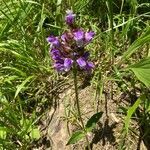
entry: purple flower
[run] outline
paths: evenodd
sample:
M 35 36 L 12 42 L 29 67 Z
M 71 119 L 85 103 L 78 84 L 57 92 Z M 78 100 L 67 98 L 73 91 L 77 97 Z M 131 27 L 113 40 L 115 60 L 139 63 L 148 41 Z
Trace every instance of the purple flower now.
M 58 62 L 54 63 L 54 68 L 59 72 L 63 72 L 64 70 L 64 65 L 61 63 Z
M 92 71 L 90 70 L 94 68 L 94 64 L 92 62 L 88 62 L 85 58 L 86 57 L 80 57 L 80 58 L 76 60 L 78 64 L 80 67 L 81 68 L 88 71 Z
M 54 60 L 59 60 L 61 58 L 61 54 L 59 50 L 55 49 L 52 49 L 50 52 L 51 55 Z
M 88 71 L 92 71 L 90 70 L 94 68 L 94 64 L 91 62 L 87 62 L 86 69 Z
M 92 40 L 95 34 L 93 31 L 88 31 L 90 32 L 86 32 L 85 35 L 85 42 L 88 43 Z
M 74 33 L 74 39 L 77 41 L 85 39 L 84 38 L 84 33 L 80 28 L 78 31 L 77 29 Z
M 74 39 L 76 42 L 78 47 L 82 47 L 84 43 L 83 39 L 84 41 L 84 31 L 83 31 L 79 29 L 80 30 L 75 31 L 74 34 Z
M 75 16 L 77 15 L 73 14 L 72 10 L 67 10 L 66 12 L 67 14 L 65 18 L 65 20 L 68 25 L 72 25 L 75 21 Z
M 65 72 L 63 71 L 68 72 L 70 70 L 73 64 L 73 60 L 70 58 L 65 58 L 64 60 L 62 59 L 59 60 L 54 63 L 54 68 L 59 72 Z
M 60 51 L 57 49 L 53 49 L 50 51 L 51 55 L 60 55 Z
M 73 60 L 70 58 L 65 58 L 64 63 L 64 71 L 66 71 L 66 72 L 70 70 L 73 64 Z
M 61 38 L 63 42 L 66 42 L 67 38 L 67 34 L 65 33 L 61 35 Z
M 80 57 L 80 58 L 76 60 L 79 66 L 82 68 L 86 67 L 86 62 L 84 58 L 82 57 Z
M 47 42 L 51 43 L 53 45 L 51 46 L 59 47 L 60 46 L 60 42 L 58 38 L 59 37 L 55 37 L 52 35 L 47 38 Z

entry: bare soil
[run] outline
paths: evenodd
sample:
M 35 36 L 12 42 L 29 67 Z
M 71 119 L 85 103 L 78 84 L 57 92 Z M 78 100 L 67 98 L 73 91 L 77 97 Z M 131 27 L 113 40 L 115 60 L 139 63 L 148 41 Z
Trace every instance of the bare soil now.
M 94 150 L 117 150 L 121 149 L 130 150 L 145 150 L 147 149 L 144 145 L 142 141 L 139 142 L 140 133 L 138 124 L 136 121 L 132 121 L 130 125 L 131 130 L 125 138 L 123 135 L 124 118 L 125 118 L 123 111 L 120 111 L 121 106 L 128 107 L 128 96 L 121 92 L 118 92 L 117 86 L 113 85 L 113 95 L 111 95 L 110 86 L 109 82 L 104 88 L 103 92 L 101 97 L 95 95 L 95 90 L 92 86 L 88 86 L 84 88 L 79 88 L 79 95 L 82 117 L 85 123 L 92 115 L 98 111 L 102 111 L 103 113 L 102 117 L 98 123 L 96 129 L 94 129 L 92 133 L 88 134 L 88 137 L 90 141 L 91 149 Z M 40 141 L 41 145 L 38 148 L 38 150 L 82 150 L 87 149 L 85 146 L 86 144 L 84 139 L 77 143 L 77 144 L 66 146 L 67 141 L 69 140 L 69 136 L 71 133 L 80 129 L 77 119 L 77 111 L 75 108 L 75 98 L 74 89 L 72 85 L 71 87 L 64 92 L 59 95 L 59 99 L 57 99 L 57 105 L 56 109 L 52 108 L 51 110 L 47 112 L 41 120 L 42 123 L 41 128 L 43 128 L 43 136 Z M 122 148 L 121 146 L 122 143 Z

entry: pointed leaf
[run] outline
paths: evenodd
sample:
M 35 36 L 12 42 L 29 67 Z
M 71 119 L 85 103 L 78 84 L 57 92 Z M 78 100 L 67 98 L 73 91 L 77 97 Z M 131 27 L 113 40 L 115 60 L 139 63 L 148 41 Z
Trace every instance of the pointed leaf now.
M 95 114 L 87 121 L 87 123 L 85 127 L 88 132 L 89 132 L 93 129 L 95 128 L 96 124 L 102 116 L 103 112 L 99 112 Z
M 77 131 L 73 133 L 70 138 L 67 144 L 65 145 L 68 145 L 76 143 L 81 140 L 81 139 L 85 137 L 85 135 L 83 131 Z
M 139 106 L 141 102 L 145 97 L 146 96 L 141 96 L 141 97 L 137 99 L 137 101 L 132 105 L 134 106 L 132 106 L 128 109 L 126 118 L 125 119 L 125 127 L 127 134 L 128 132 L 128 130 L 131 118 L 134 113 Z
M 15 95 L 14 99 L 15 98 L 16 98 L 20 91 L 24 88 L 25 88 L 26 83 L 29 82 L 33 77 L 34 79 L 34 76 L 30 76 L 24 80 L 17 88 Z

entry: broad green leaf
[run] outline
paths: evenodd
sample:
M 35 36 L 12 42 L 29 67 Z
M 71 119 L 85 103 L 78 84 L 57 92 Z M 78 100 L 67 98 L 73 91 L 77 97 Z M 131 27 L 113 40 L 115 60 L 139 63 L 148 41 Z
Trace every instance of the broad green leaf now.
M 135 64 L 128 67 L 128 68 L 132 70 L 138 79 L 142 82 L 148 87 L 150 87 L 150 57 L 145 59 L 144 59 L 138 63 Z
M 87 121 L 87 123 L 85 127 L 88 132 L 89 132 L 93 129 L 95 128 L 96 124 L 102 116 L 103 112 L 99 112 L 95 114 Z
M 141 96 L 141 97 L 137 99 L 137 101 L 132 105 L 134 106 L 132 106 L 128 109 L 126 118 L 125 119 L 125 128 L 127 133 L 128 133 L 128 129 L 130 124 L 130 121 L 132 116 L 135 112 L 136 110 L 139 106 L 141 102 L 145 97 L 146 96 Z
M 67 144 L 65 145 L 68 145 L 76 143 L 81 140 L 81 139 L 85 137 L 85 135 L 83 131 L 77 131 L 73 133 L 70 138 Z
M 32 139 L 34 139 L 38 140 L 40 137 L 40 132 L 38 128 L 34 128 L 36 129 L 31 130 L 30 135 Z

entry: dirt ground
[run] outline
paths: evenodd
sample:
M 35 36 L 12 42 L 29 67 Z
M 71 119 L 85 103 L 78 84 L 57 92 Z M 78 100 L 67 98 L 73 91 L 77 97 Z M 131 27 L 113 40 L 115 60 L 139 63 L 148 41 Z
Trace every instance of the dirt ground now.
M 102 111 L 103 113 L 102 117 L 93 131 L 92 133 L 88 134 L 88 138 L 89 138 L 92 150 L 117 150 L 121 149 L 132 150 L 147 150 L 142 141 L 139 143 L 139 134 L 138 124 L 135 122 L 130 125 L 134 132 L 130 132 L 125 138 L 122 149 L 121 147 L 122 139 L 124 139 L 123 134 L 123 124 L 125 115 L 120 110 L 120 106 L 127 106 L 128 104 L 126 100 L 128 98 L 122 93 L 118 93 L 118 89 L 114 87 L 113 98 L 111 95 L 110 88 L 104 87 L 103 93 L 101 97 L 95 95 L 95 90 L 92 86 L 88 86 L 82 89 L 79 89 L 79 95 L 80 103 L 81 107 L 82 117 L 85 123 L 96 111 Z M 77 113 L 76 109 L 74 108 L 75 104 L 75 98 L 73 86 L 64 92 L 59 95 L 59 99 L 57 99 L 57 105 L 56 109 L 53 108 L 49 111 L 46 114 L 42 119 L 43 124 L 42 127 L 45 126 L 43 130 L 43 135 L 45 135 L 41 142 L 44 143 L 38 150 L 82 150 L 86 149 L 85 146 L 85 140 L 82 140 L 76 144 L 69 146 L 65 146 L 69 138 L 69 134 L 79 129 L 79 126 L 76 121 L 75 117 Z

